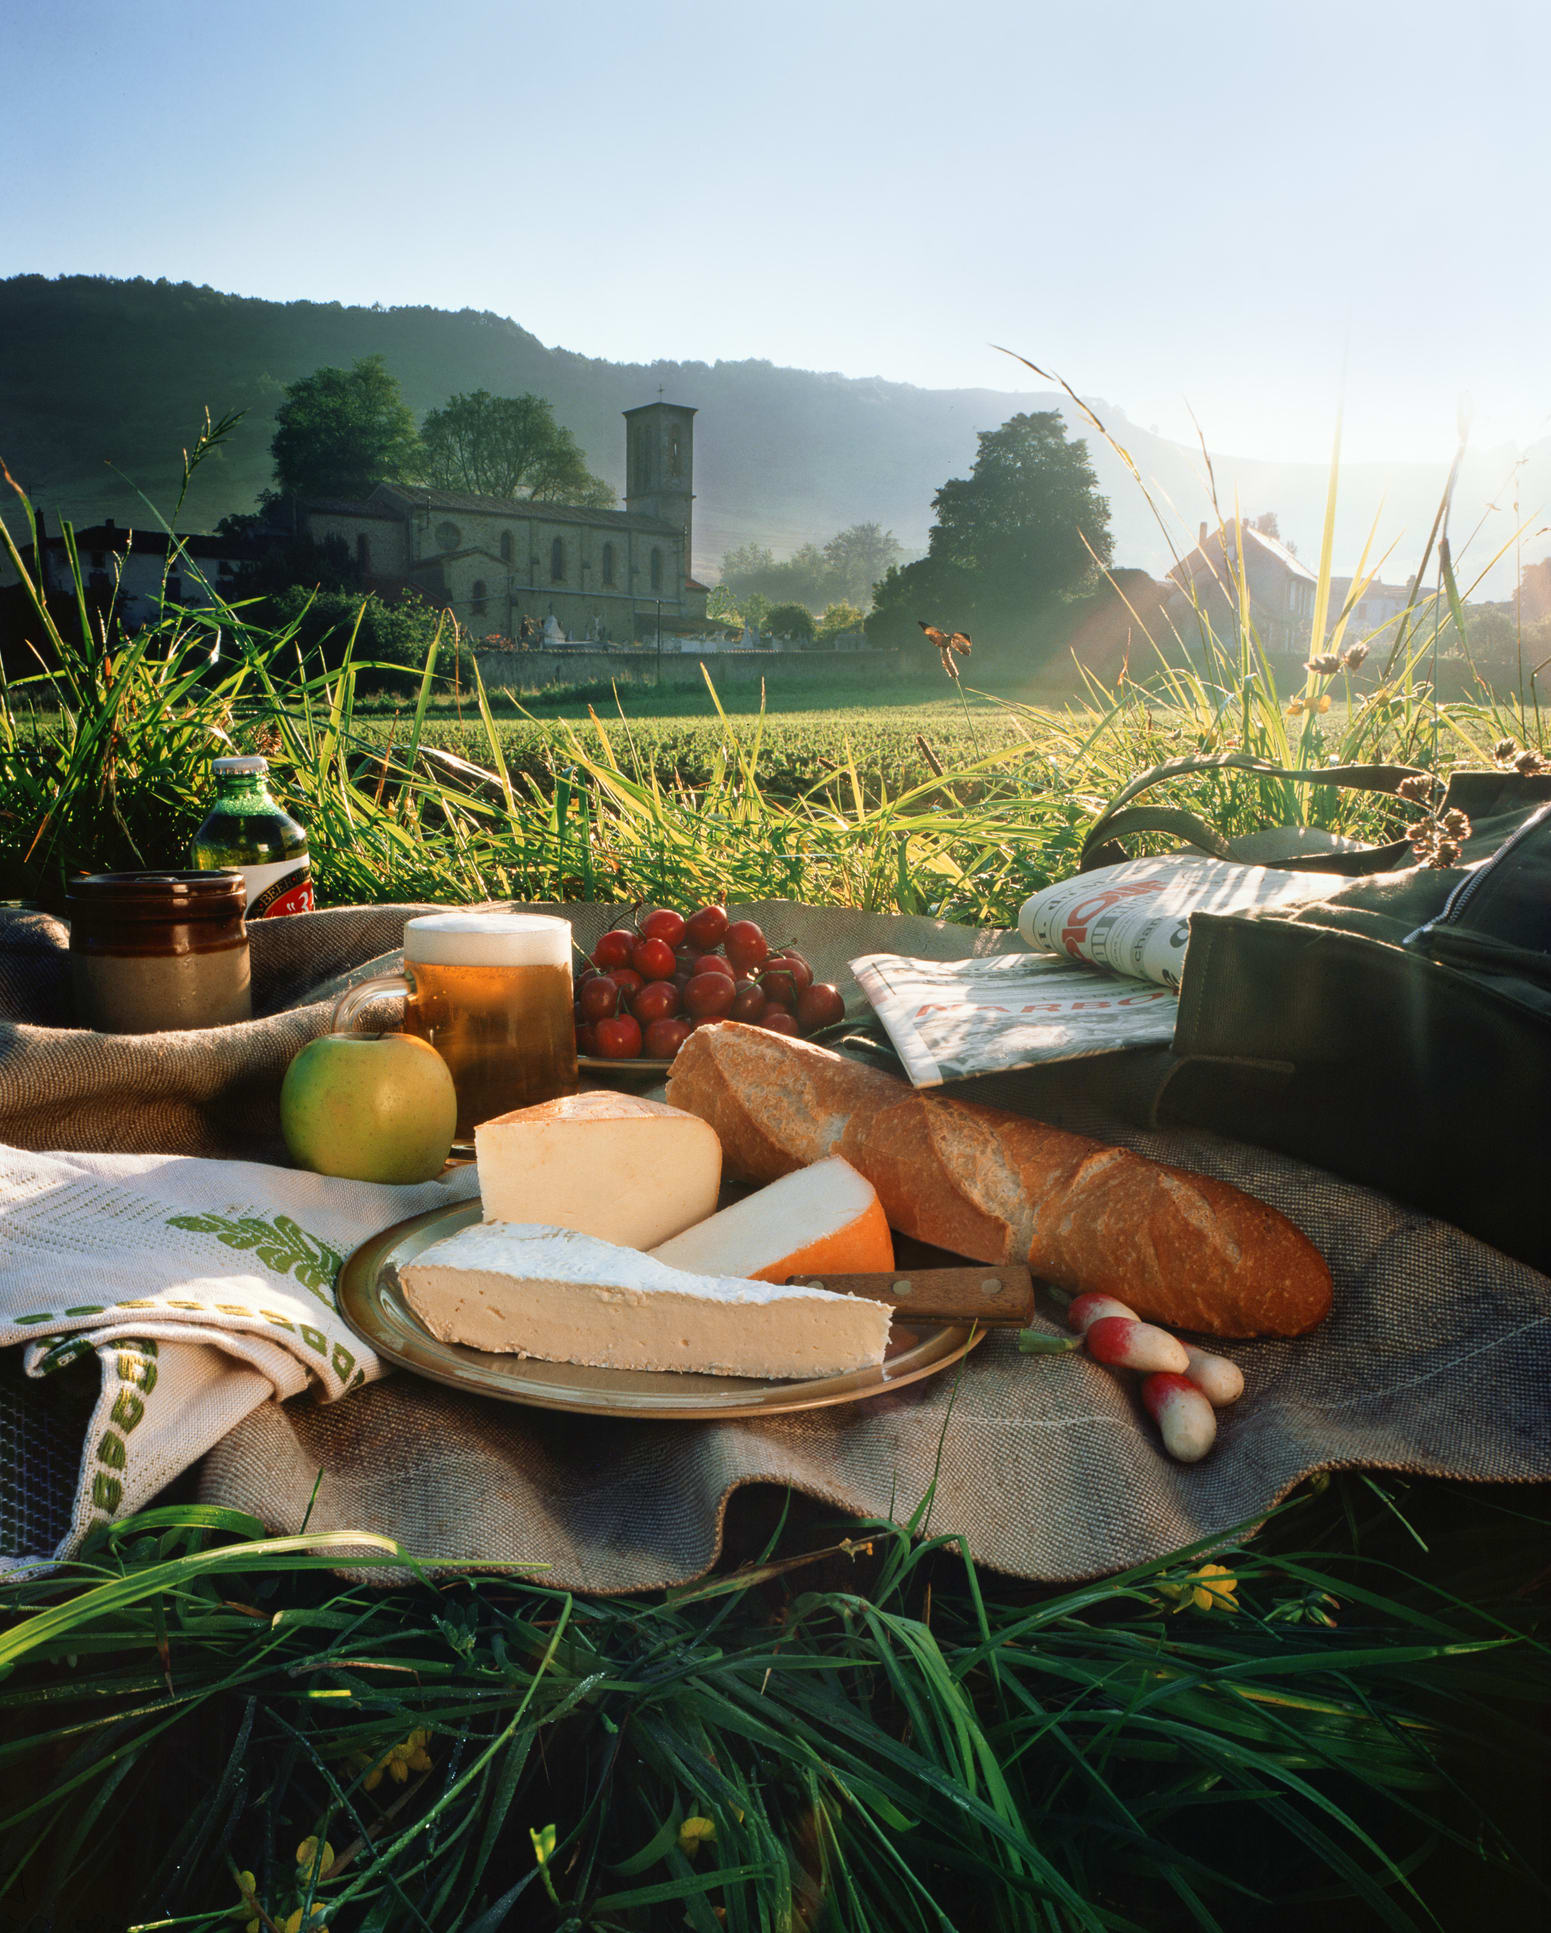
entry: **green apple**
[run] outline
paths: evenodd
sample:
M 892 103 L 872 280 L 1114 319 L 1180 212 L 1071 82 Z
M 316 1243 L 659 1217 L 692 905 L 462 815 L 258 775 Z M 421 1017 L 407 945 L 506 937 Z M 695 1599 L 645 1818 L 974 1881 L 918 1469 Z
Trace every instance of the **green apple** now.
M 326 1175 L 385 1183 L 421 1183 L 441 1173 L 454 1138 L 457 1104 L 453 1081 L 445 1061 L 430 1044 L 410 1034 L 333 1033 L 314 1039 L 293 1058 L 285 1074 L 280 1097 L 281 1124 L 287 1148 L 298 1165 Z

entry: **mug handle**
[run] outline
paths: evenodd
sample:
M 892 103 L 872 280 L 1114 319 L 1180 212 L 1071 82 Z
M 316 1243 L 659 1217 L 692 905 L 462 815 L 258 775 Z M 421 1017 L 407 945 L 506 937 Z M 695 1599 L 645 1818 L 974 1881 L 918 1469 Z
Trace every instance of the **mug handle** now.
M 359 1008 L 368 1001 L 386 994 L 396 993 L 408 998 L 413 992 L 412 984 L 405 974 L 400 973 L 372 977 L 348 989 L 336 1002 L 330 1019 L 330 1031 L 336 1033 L 354 1030 L 354 1017 Z

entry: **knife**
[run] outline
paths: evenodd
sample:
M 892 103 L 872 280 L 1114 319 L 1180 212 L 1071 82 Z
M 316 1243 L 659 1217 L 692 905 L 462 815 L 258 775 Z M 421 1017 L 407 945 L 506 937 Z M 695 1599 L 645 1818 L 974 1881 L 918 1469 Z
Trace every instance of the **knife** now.
M 984 1327 L 1026 1327 L 1032 1319 L 1034 1302 L 1033 1279 L 1025 1265 L 975 1265 L 958 1267 L 792 1277 L 796 1285 L 864 1296 L 891 1304 L 899 1315 L 922 1320 L 965 1324 L 973 1321 Z

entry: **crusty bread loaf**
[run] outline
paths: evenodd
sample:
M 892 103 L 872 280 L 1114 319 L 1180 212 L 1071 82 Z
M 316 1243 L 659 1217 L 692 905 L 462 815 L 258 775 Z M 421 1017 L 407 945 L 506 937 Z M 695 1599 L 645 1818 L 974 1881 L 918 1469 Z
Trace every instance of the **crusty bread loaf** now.
M 668 1085 L 669 1102 L 708 1121 L 721 1138 L 727 1171 L 761 1183 L 838 1153 L 872 1182 L 895 1229 L 954 1252 L 990 1262 L 1027 1261 L 1035 1275 L 1072 1291 L 1111 1293 L 1149 1320 L 1220 1336 L 1297 1335 L 1319 1324 L 1331 1307 L 1331 1277 L 1322 1255 L 1300 1231 L 1269 1206 L 1225 1184 L 999 1110 L 913 1091 L 905 1082 L 814 1045 L 733 1022 L 698 1027 L 675 1058 Z

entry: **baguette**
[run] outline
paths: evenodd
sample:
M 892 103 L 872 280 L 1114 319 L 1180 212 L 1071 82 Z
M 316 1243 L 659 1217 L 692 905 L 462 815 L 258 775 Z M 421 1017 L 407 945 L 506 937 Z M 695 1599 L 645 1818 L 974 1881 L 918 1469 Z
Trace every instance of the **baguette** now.
M 1323 1257 L 1301 1231 L 1270 1207 L 1228 1185 L 1001 1110 L 916 1092 L 904 1082 L 806 1042 L 729 1021 L 698 1027 L 676 1055 L 668 1084 L 669 1103 L 707 1120 L 721 1140 L 727 1171 L 764 1183 L 834 1154 L 842 1156 L 874 1186 L 893 1228 L 976 1261 L 1026 1262 L 1035 1275 L 1073 1292 L 1112 1294 L 1150 1321 L 1224 1337 L 1297 1336 L 1322 1322 L 1331 1307 L 1331 1276 Z

